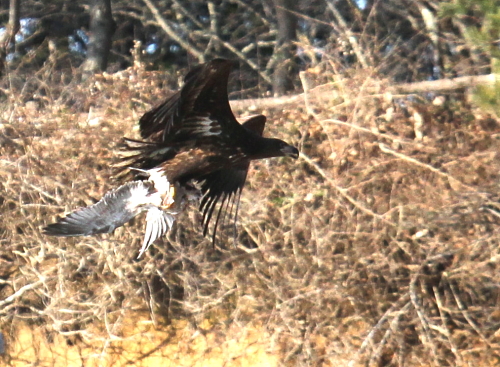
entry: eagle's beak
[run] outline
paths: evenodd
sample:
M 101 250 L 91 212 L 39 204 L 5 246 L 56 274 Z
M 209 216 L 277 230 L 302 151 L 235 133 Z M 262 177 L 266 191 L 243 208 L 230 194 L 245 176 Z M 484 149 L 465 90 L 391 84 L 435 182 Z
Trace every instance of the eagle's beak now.
M 288 145 L 281 149 L 281 152 L 285 155 L 283 156 L 291 157 L 295 159 L 296 159 L 299 157 L 299 153 L 298 149 L 292 146 Z

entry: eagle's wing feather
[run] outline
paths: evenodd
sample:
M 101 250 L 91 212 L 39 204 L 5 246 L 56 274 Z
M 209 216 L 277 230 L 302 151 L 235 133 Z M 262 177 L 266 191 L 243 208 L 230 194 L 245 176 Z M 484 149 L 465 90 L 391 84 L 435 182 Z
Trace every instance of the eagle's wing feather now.
M 126 174 L 128 167 L 151 169 L 165 162 L 165 167 L 180 152 L 185 152 L 198 147 L 216 147 L 231 146 L 233 131 L 241 128 L 234 116 L 230 107 L 227 94 L 227 85 L 232 62 L 227 60 L 217 59 L 207 64 L 201 65 L 190 71 L 185 79 L 185 84 L 181 90 L 173 95 L 159 106 L 144 114 L 139 123 L 141 135 L 146 141 L 125 139 L 122 146 L 127 153 L 117 166 L 119 176 Z M 168 178 L 175 181 L 175 176 Z
M 201 190 L 204 195 L 200 203 L 200 211 L 202 214 L 203 234 L 206 235 L 214 212 L 218 205 L 218 213 L 216 217 L 213 232 L 213 239 L 215 237 L 222 214 L 227 214 L 229 206 L 231 205 L 230 215 L 235 203 L 237 208 L 241 192 L 245 183 L 248 169 L 248 164 L 244 164 L 237 168 L 223 169 L 206 175 L 200 178 L 202 181 Z M 234 218 L 236 221 L 237 209 Z
M 218 212 L 216 217 L 212 236 L 214 241 L 219 223 L 222 216 L 228 214 L 232 215 L 234 207 L 236 207 L 234 214 L 234 220 L 237 221 L 237 215 L 241 193 L 245 183 L 249 167 L 249 163 L 242 163 L 237 166 L 230 168 L 222 169 L 204 176 L 199 179 L 203 182 L 201 188 L 203 197 L 200 203 L 200 211 L 202 214 L 203 235 L 205 236 L 208 232 L 209 225 L 217 205 L 218 207 Z M 266 116 L 258 115 L 250 118 L 242 124 L 244 128 L 252 131 L 260 136 L 262 136 L 266 120 Z
M 231 130 L 239 125 L 233 114 L 228 101 L 227 86 L 232 64 L 230 60 L 216 59 L 211 62 L 194 68 L 187 74 L 183 88 L 157 107 L 143 115 L 139 123 L 142 138 L 167 146 L 173 142 L 179 142 L 181 137 L 195 139 L 204 134 L 214 136 L 215 132 L 226 131 L 228 136 Z
M 168 134 L 174 123 L 179 120 L 179 107 L 181 95 L 181 91 L 178 91 L 160 105 L 149 111 L 144 114 L 139 121 L 141 138 L 149 138 L 152 140 L 159 141 L 163 139 L 163 135 Z
M 109 192 L 99 201 L 91 206 L 79 209 L 61 219 L 56 223 L 48 225 L 43 229 L 44 233 L 48 235 L 68 237 L 71 236 L 87 236 L 100 233 L 109 233 L 126 223 L 138 214 L 145 208 L 141 207 L 149 201 L 148 197 L 151 187 L 151 183 L 143 181 L 134 181 L 121 186 L 118 188 Z

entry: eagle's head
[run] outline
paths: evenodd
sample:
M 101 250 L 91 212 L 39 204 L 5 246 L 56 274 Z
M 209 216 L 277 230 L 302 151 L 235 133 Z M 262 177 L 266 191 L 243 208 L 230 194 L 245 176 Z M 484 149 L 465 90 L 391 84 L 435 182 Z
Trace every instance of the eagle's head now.
M 290 145 L 285 142 L 278 139 L 279 141 L 279 149 L 282 154 L 282 156 L 290 157 L 295 159 L 299 158 L 299 150 L 295 147 Z
M 284 156 L 289 157 L 296 159 L 299 157 L 299 153 L 298 149 L 293 146 L 288 144 L 280 139 L 270 138 L 260 138 L 258 142 L 256 140 L 252 147 L 251 159 L 260 159 L 276 157 L 280 157 Z

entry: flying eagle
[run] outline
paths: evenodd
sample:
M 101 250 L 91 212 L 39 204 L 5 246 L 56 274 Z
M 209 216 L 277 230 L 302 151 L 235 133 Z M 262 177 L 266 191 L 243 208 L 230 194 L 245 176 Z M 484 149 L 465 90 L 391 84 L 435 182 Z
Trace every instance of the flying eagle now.
M 44 228 L 44 234 L 56 236 L 86 236 L 101 233 L 109 233 L 146 210 L 146 231 L 139 258 L 154 241 L 163 235 L 172 227 L 175 217 L 184 207 L 187 201 L 201 199 L 199 208 L 202 215 L 203 235 L 207 234 L 212 217 L 216 213 L 213 234 L 214 241 L 219 222 L 226 212 L 238 207 L 241 193 L 251 160 L 283 156 L 297 158 L 299 154 L 297 149 L 281 140 L 262 137 L 266 119 L 263 115 L 254 116 L 242 124 L 237 122 L 229 105 L 227 87 L 232 61 L 217 59 L 193 68 L 186 76 L 182 89 L 155 108 L 143 115 L 139 122 L 142 140 L 124 139 L 124 149 L 129 155 L 122 160 L 121 172 L 133 175 L 135 180 L 127 183 L 109 192 L 96 204 L 75 211 L 59 221 Z

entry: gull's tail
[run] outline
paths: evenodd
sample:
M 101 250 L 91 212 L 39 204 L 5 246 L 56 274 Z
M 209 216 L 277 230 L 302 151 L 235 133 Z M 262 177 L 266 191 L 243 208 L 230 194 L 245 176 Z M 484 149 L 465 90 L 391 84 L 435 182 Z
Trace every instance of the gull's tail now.
M 172 214 L 166 212 L 156 207 L 152 207 L 154 208 L 149 209 L 146 216 L 146 229 L 144 238 L 143 243 L 137 258 L 140 258 L 143 254 L 156 239 L 162 236 L 172 228 L 175 218 Z

